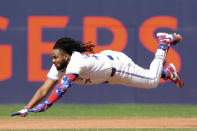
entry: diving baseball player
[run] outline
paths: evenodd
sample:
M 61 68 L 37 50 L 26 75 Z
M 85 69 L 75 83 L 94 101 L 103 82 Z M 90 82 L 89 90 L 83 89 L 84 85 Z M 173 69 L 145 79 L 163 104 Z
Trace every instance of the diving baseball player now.
M 43 84 L 36 92 L 32 98 L 29 102 L 24 108 L 19 111 L 12 113 L 11 116 L 19 115 L 24 117 L 30 112 L 42 112 L 46 110 L 50 107 L 60 98 L 67 92 L 70 86 L 74 83 L 85 85 L 94 84 L 106 83 L 113 84 L 119 84 L 127 86 L 142 88 L 155 88 L 158 86 L 160 78 L 162 78 L 166 80 L 170 80 L 176 84 L 180 89 L 184 85 L 175 67 L 172 63 L 164 67 L 164 64 L 168 50 L 171 45 L 175 45 L 182 40 L 181 36 L 177 34 L 157 33 L 157 38 L 159 45 L 154 58 L 150 65 L 150 69 L 145 69 L 135 64 L 128 56 L 121 52 L 113 51 L 109 50 L 105 50 L 99 53 L 95 54 L 93 52 L 94 45 L 87 43 L 83 43 L 66 37 L 58 39 L 56 42 L 51 53 L 53 64 L 47 76 L 47 78 Z M 52 88 L 53 90 L 47 99 L 41 102 L 47 95 Z M 85 52 L 92 53 L 93 54 L 86 54 Z

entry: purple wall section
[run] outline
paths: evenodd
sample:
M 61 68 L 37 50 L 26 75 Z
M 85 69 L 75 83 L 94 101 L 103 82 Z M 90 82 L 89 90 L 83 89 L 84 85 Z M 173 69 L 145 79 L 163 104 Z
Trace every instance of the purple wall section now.
M 112 86 L 107 84 L 86 86 L 73 85 L 71 89 L 68 92 L 59 102 L 68 103 L 162 103 L 197 104 L 197 89 L 195 81 L 197 71 L 195 67 L 197 67 L 196 51 L 197 45 L 195 41 L 197 30 L 197 17 L 196 13 L 197 1 L 195 0 L 186 1 L 182 0 L 99 0 L 60 0 L 56 1 L 52 0 L 34 0 L 30 1 L 22 0 L 18 1 L 2 0 L 0 6 L 0 16 L 7 18 L 10 21 L 6 31 L 0 30 L 0 43 L 7 43 L 12 46 L 12 76 L 8 79 L 0 82 L 0 104 L 13 103 L 26 103 L 32 96 L 36 90 L 43 82 L 29 82 L 27 78 L 28 72 L 27 56 L 28 52 L 27 48 L 28 38 L 28 31 L 27 24 L 29 16 L 69 16 L 69 21 L 68 26 L 64 29 L 44 29 L 42 39 L 44 41 L 54 41 L 60 37 L 67 35 L 79 40 L 83 40 L 83 17 L 88 16 L 106 16 L 115 18 L 122 22 L 127 30 L 128 36 L 128 40 L 126 48 L 123 51 L 129 56 L 138 64 L 144 67 L 148 67 L 154 55 L 144 48 L 141 43 L 139 37 L 139 28 L 144 21 L 154 16 L 171 16 L 176 18 L 178 22 L 178 26 L 176 31 L 183 35 L 183 39 L 182 44 L 174 48 L 179 54 L 181 58 L 181 70 L 185 84 L 184 89 L 179 89 L 173 84 L 169 82 L 160 84 L 158 88 L 148 90 L 122 86 L 118 85 Z M 113 34 L 107 30 L 98 30 L 98 43 L 101 44 L 109 43 L 113 38 Z M 43 58 L 43 68 L 49 69 L 51 65 L 50 56 L 46 54 Z M 161 28 L 156 31 L 162 31 L 175 32 L 166 28 Z

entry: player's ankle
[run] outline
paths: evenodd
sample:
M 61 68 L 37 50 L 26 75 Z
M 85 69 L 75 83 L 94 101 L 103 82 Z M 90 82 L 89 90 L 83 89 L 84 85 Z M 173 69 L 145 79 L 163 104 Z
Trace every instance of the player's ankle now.
M 161 77 L 162 78 L 165 80 L 166 80 L 167 75 L 165 70 L 162 70 Z
M 161 78 L 163 78 L 165 80 L 169 79 L 171 74 L 170 73 L 170 72 L 164 69 L 163 71 L 162 69 Z
M 169 48 L 170 47 L 164 44 L 159 44 L 158 49 L 163 49 L 161 50 L 167 51 Z

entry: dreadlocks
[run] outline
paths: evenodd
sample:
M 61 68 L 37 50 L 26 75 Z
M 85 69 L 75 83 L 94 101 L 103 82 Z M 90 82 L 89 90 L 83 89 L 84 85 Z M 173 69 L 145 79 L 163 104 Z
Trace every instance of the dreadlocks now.
M 93 44 L 89 44 L 92 42 L 84 43 L 80 41 L 77 41 L 67 37 L 63 37 L 56 41 L 55 45 L 54 45 L 53 49 L 61 49 L 68 53 L 70 55 L 72 55 L 73 50 L 74 51 L 81 52 L 79 53 L 87 52 L 94 53 L 93 49 L 94 47 L 94 45 Z

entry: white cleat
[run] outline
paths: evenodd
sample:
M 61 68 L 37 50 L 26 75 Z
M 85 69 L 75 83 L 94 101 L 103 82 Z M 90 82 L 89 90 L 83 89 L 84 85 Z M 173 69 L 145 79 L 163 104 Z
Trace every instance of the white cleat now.
M 168 46 L 172 45 L 176 45 L 178 43 L 182 41 L 182 39 L 181 35 L 174 33 L 175 34 L 164 33 L 166 32 L 160 33 L 162 32 L 158 33 L 157 34 L 157 39 L 159 44 L 163 44 Z
M 166 73 L 166 80 L 168 80 L 168 79 L 172 81 L 174 83 L 180 88 L 182 88 L 184 85 L 183 81 L 180 76 L 175 67 L 171 62 L 168 66 L 167 64 L 165 68 L 164 69 L 164 70 Z

